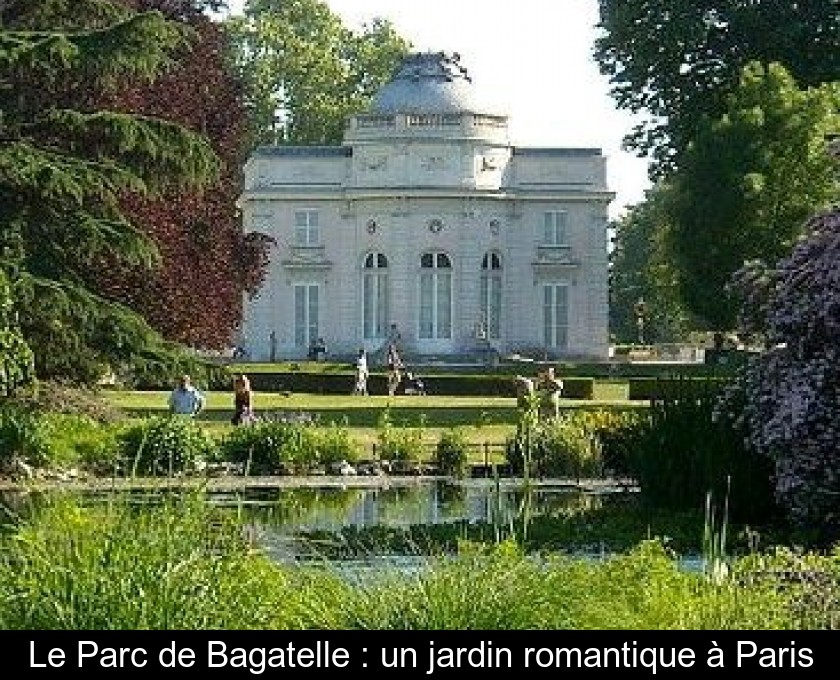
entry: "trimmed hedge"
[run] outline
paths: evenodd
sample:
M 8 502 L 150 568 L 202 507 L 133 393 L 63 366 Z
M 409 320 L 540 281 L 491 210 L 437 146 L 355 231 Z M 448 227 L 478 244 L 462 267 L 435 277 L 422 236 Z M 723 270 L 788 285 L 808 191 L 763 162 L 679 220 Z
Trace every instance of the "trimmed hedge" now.
M 489 377 L 499 377 L 521 375 L 534 375 L 551 365 L 563 380 L 570 377 L 595 378 L 663 377 L 676 378 L 682 376 L 705 377 L 718 377 L 727 376 L 735 372 L 740 364 L 733 362 L 720 362 L 712 364 L 694 363 L 683 364 L 647 362 L 632 363 L 619 361 L 607 362 L 504 362 L 496 366 L 432 365 L 418 367 L 417 372 L 426 379 L 432 376 L 471 375 Z M 252 377 L 258 374 L 319 374 L 352 375 L 352 360 L 345 362 L 327 362 L 230 363 L 226 365 L 232 373 L 245 373 Z
M 252 387 L 257 391 L 268 392 L 285 392 L 323 394 L 351 394 L 355 377 L 351 374 L 292 372 L 279 373 L 254 373 L 249 375 Z M 514 382 L 511 376 L 449 374 L 422 376 L 427 393 L 431 395 L 446 396 L 515 396 Z M 563 397 L 574 399 L 592 399 L 594 391 L 594 378 L 569 378 L 563 377 Z M 386 376 L 381 374 L 371 374 L 368 384 L 369 394 L 387 394 Z
M 675 400 L 707 397 L 719 393 L 729 381 L 728 379 L 707 377 L 703 378 L 684 377 L 680 378 L 630 378 L 628 382 L 628 400 Z

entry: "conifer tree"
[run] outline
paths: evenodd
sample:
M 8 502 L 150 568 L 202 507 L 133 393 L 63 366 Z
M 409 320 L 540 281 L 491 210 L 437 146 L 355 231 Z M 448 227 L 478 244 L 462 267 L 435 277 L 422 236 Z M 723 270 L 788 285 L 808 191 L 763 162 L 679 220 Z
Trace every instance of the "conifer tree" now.
M 36 369 L 41 376 L 62 376 L 84 381 L 94 380 L 108 367 L 162 360 L 169 350 L 141 316 L 96 294 L 89 284 L 90 271 L 109 259 L 151 268 L 160 258 L 153 242 L 125 218 L 118 199 L 126 192 L 149 196 L 171 187 L 205 185 L 218 175 L 218 160 L 204 137 L 156 118 L 95 108 L 94 101 L 123 83 L 152 80 L 189 36 L 187 29 L 154 11 L 131 14 L 106 0 L 49 0 L 37 3 L 9 0 L 0 5 L 0 265 L 11 283 L 12 296 L 23 335 L 34 352 Z M 39 30 L 48 14 L 66 18 L 49 30 Z

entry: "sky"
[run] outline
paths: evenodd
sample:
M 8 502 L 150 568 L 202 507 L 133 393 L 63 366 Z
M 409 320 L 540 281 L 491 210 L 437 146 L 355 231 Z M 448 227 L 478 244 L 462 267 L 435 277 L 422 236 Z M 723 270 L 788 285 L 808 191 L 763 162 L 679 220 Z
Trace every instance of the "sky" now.
M 354 31 L 377 17 L 388 19 L 416 51 L 443 51 L 459 53 L 482 99 L 496 104 L 510 116 L 510 139 L 515 146 L 598 147 L 607 157 L 608 188 L 617 195 L 609 210 L 612 218 L 620 216 L 629 205 L 639 202 L 648 186 L 647 161 L 621 149 L 622 140 L 637 119 L 628 113 L 618 110 L 609 94 L 609 84 L 592 57 L 598 14 L 597 0 L 521 0 L 493 2 L 489 0 L 326 0 L 330 8 Z M 244 0 L 231 0 L 231 12 L 240 13 Z

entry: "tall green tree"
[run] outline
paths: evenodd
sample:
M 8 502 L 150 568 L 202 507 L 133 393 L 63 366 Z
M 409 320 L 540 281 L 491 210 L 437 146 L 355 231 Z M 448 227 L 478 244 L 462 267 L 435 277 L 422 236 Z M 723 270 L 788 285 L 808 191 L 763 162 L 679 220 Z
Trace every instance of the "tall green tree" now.
M 646 343 L 676 341 L 684 337 L 690 326 L 690 317 L 680 299 L 677 284 L 677 273 L 668 258 L 667 245 L 668 232 L 673 227 L 668 213 L 669 187 L 660 183 L 646 193 L 644 201 L 634 206 L 611 226 L 614 230 L 613 247 L 610 256 L 610 330 L 617 342 L 627 343 L 640 341 L 637 320 L 637 306 L 640 300 L 644 301 L 644 339 Z
M 34 357 L 16 322 L 10 285 L 5 272 L 0 269 L 0 395 L 9 396 L 13 394 L 17 388 L 27 384 L 34 378 Z
M 410 46 L 388 22 L 376 18 L 358 33 L 344 26 L 340 18 L 321 0 L 247 0 L 243 16 L 231 19 L 231 28 L 238 46 L 237 58 L 241 75 L 245 83 L 251 122 L 252 144 L 338 144 L 342 139 L 346 117 L 363 109 L 382 84 L 387 81 Z
M 808 217 L 831 203 L 838 195 L 837 159 L 828 151 L 829 140 L 840 132 L 840 88 L 836 83 L 801 90 L 783 66 L 752 63 L 745 68 L 739 87 L 729 96 L 723 117 L 701 122 L 679 168 L 673 177 L 673 199 L 669 202 L 672 227 L 668 233 L 669 253 L 679 274 L 680 292 L 688 308 L 712 329 L 725 330 L 735 326 L 737 302 L 726 293 L 727 283 L 746 261 L 761 260 L 771 265 L 787 254 L 800 234 Z
M 801 85 L 810 86 L 840 80 L 840 0 L 599 0 L 601 37 L 597 40 L 595 54 L 601 70 L 610 79 L 613 95 L 621 108 L 650 116 L 627 137 L 628 144 L 643 154 L 651 154 L 657 162 L 654 167 L 659 174 L 672 170 L 693 137 L 699 121 L 707 115 L 717 119 L 724 113 L 728 93 L 738 86 L 742 69 L 753 60 L 766 65 L 775 62 L 783 64 Z
M 12 0 L 0 6 L 0 265 L 12 284 L 12 295 L 23 334 L 34 352 L 38 374 L 92 380 L 106 368 L 164 352 L 160 337 L 135 313 L 96 294 L 87 283 L 90 270 L 110 259 L 150 267 L 159 259 L 155 245 L 122 215 L 119 199 L 125 192 L 152 194 L 168 187 L 205 185 L 218 174 L 218 160 L 203 137 L 160 119 L 96 108 L 93 104 L 102 94 L 125 83 L 153 79 L 187 38 L 188 30 L 157 12 L 130 13 L 104 0 L 51 0 L 37 4 Z M 45 11 L 66 18 L 50 30 L 25 30 L 30 26 L 43 26 Z

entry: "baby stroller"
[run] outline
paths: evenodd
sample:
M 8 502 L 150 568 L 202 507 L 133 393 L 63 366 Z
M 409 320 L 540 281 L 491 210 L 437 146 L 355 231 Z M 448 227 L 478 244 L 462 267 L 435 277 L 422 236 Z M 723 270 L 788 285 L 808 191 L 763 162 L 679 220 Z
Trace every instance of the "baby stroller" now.
M 426 396 L 426 392 L 423 380 L 412 372 L 407 371 L 404 380 L 404 393 L 407 395 Z

